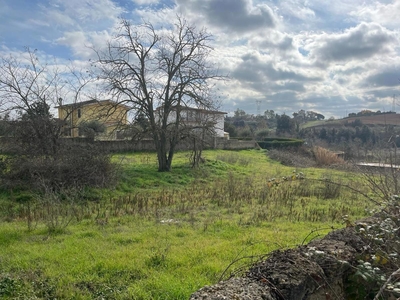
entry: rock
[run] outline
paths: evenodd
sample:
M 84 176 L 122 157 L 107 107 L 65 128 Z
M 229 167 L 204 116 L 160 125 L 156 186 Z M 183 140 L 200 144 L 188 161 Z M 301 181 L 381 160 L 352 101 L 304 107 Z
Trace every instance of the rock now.
M 248 278 L 233 278 L 226 281 L 223 281 L 217 284 L 212 286 L 208 286 L 204 287 L 195 293 L 191 296 L 190 300 L 273 300 L 278 299 L 273 297 L 270 292 L 270 288 L 262 282 L 257 282 Z

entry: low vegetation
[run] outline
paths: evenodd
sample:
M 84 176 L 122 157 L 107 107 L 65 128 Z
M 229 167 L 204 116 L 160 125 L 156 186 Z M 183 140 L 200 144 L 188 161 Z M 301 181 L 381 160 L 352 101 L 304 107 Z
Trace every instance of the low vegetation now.
M 112 160 L 117 166 L 117 182 L 112 189 L 78 187 L 73 190 L 57 192 L 49 190 L 36 194 L 21 190 L 3 190 L 0 195 L 0 248 L 0 297 L 6 299 L 24 299 L 28 297 L 45 299 L 188 299 L 191 293 L 205 285 L 215 283 L 272 250 L 293 247 L 325 234 L 334 228 L 344 227 L 343 216 L 353 220 L 366 216 L 376 205 L 354 190 L 368 188 L 357 174 L 325 169 L 285 166 L 269 158 L 264 150 L 230 151 L 211 150 L 203 152 L 204 163 L 194 170 L 189 164 L 189 153 L 181 152 L 176 154 L 172 172 L 156 172 L 157 156 L 152 153 L 121 154 L 112 156 Z
M 57 154 L 47 156 L 41 155 L 10 155 L 3 158 L 0 162 L 0 184 L 10 190 L 28 190 L 46 193 L 49 191 L 57 191 L 75 189 L 81 189 L 86 186 L 102 187 L 114 185 L 115 181 L 115 170 L 110 155 L 103 153 L 92 147 L 70 147 L 66 145 L 65 149 L 58 151 Z
M 281 149 L 285 148 L 294 147 L 300 147 L 305 142 L 302 140 L 290 138 L 278 138 L 274 137 L 276 138 L 266 138 L 260 141 L 258 141 L 258 145 L 263 149 L 277 149 L 281 148 Z
M 344 163 L 344 160 L 341 158 L 335 153 L 326 149 L 321 147 L 316 146 L 313 148 L 313 152 L 317 165 L 322 166 L 328 166 L 342 164 Z

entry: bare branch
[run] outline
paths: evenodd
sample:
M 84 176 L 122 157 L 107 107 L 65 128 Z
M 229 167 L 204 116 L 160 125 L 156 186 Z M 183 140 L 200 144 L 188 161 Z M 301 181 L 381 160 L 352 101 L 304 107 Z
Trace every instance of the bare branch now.
M 150 22 L 135 26 L 125 20 L 121 20 L 119 30 L 114 39 L 110 41 L 106 51 L 94 50 L 97 55 L 97 60 L 94 65 L 98 71 L 97 77 L 104 81 L 105 93 L 111 96 L 114 101 L 128 105 L 136 117 L 146 116 L 157 151 L 160 171 L 169 171 L 176 146 L 183 135 L 188 135 L 187 127 L 182 126 L 180 115 L 181 107 L 201 107 L 205 109 L 215 109 L 215 101 L 210 97 L 211 85 L 210 80 L 222 78 L 208 62 L 208 58 L 212 49 L 209 45 L 212 36 L 205 30 L 198 30 L 193 26 L 189 25 L 186 20 L 178 16 L 175 26 L 169 30 L 157 31 Z M 175 118 L 171 123 L 172 114 Z

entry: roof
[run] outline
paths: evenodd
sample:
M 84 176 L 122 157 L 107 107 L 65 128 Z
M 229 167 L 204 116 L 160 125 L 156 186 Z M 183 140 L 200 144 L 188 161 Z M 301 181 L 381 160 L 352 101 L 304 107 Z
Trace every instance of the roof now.
M 196 111 L 204 112 L 210 114 L 227 114 L 227 112 L 224 112 L 215 110 L 211 110 L 203 108 L 197 108 L 186 106 L 181 106 L 179 109 L 189 111 L 187 110 Z M 156 112 L 157 111 L 162 109 L 162 106 L 160 106 L 156 108 Z M 176 110 L 177 106 L 173 106 L 175 107 L 172 107 L 172 110 Z
M 93 99 L 95 100 L 91 100 L 73 103 L 69 104 L 65 104 L 54 107 L 57 108 L 77 108 L 93 104 L 110 104 L 118 106 L 122 106 L 126 108 L 126 109 L 130 109 L 129 107 L 123 104 L 121 104 L 111 100 L 97 100 Z

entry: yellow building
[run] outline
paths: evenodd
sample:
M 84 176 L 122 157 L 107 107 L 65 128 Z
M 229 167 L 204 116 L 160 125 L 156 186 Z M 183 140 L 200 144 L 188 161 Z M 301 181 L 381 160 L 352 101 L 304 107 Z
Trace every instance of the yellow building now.
M 67 104 L 56 107 L 58 110 L 58 116 L 65 124 L 63 131 L 64 136 L 73 138 L 82 136 L 79 129 L 80 125 L 86 122 L 97 121 L 105 126 L 105 131 L 96 137 L 97 139 L 108 140 L 113 140 L 117 138 L 117 130 L 127 125 L 128 121 L 127 115 L 130 107 L 128 107 L 110 100 L 105 100 L 101 101 L 95 100 L 88 100 L 90 101 L 79 102 L 71 104 Z

